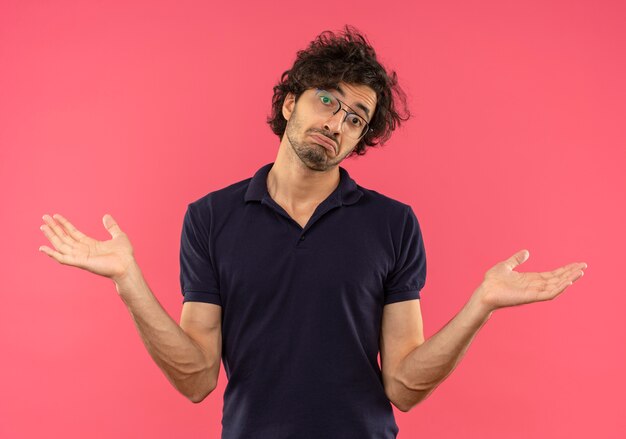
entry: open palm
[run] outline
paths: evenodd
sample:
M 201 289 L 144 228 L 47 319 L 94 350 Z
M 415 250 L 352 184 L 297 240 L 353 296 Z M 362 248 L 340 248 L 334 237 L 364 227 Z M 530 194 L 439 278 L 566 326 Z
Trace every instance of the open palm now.
M 500 308 L 525 304 L 540 301 L 550 300 L 556 297 L 577 280 L 584 274 L 583 270 L 587 268 L 587 264 L 583 262 L 567 264 L 552 271 L 537 273 L 532 272 L 522 273 L 512 270 L 527 260 L 529 256 L 528 250 L 521 250 L 508 259 L 497 264 L 486 272 L 481 288 L 481 301 L 492 310 Z
M 113 238 L 106 241 L 98 241 L 82 233 L 61 215 L 55 214 L 54 219 L 47 215 L 42 216 L 45 222 L 40 228 L 56 250 L 46 246 L 42 246 L 38 249 L 45 253 L 60 263 L 66 265 L 75 266 L 93 273 L 116 280 L 124 275 L 133 261 L 133 248 L 127 236 L 119 227 L 113 218 L 108 214 L 103 217 L 103 224 Z

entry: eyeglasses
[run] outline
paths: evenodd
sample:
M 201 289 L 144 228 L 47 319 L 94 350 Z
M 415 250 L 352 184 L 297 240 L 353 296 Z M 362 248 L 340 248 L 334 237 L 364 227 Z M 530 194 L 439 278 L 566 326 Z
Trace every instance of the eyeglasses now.
M 349 107 L 345 103 L 341 101 L 328 91 L 321 89 L 316 89 L 315 98 L 313 101 L 314 109 L 320 114 L 329 117 L 333 116 L 343 109 L 346 114 L 341 123 L 341 129 L 344 134 L 351 139 L 355 140 L 359 140 L 370 130 L 368 122 L 362 117 L 357 114 Z

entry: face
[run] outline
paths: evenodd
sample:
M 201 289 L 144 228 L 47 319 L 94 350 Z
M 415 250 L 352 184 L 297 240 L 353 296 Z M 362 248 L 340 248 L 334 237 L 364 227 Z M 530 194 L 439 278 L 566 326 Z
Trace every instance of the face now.
M 287 120 L 285 136 L 293 151 L 303 164 L 312 170 L 323 171 L 331 169 L 345 159 L 356 146 L 360 140 L 346 137 L 342 131 L 342 121 L 346 115 L 344 104 L 351 108 L 345 108 L 350 112 L 354 112 L 365 119 L 369 123 L 373 116 L 376 105 L 376 92 L 368 86 L 342 83 L 336 88 L 325 89 L 342 102 L 342 109 L 334 115 L 328 116 L 316 110 L 316 89 L 307 89 L 296 102 L 291 94 L 286 97 L 283 109 L 283 114 Z M 324 147 L 324 140 L 328 141 L 332 146 Z

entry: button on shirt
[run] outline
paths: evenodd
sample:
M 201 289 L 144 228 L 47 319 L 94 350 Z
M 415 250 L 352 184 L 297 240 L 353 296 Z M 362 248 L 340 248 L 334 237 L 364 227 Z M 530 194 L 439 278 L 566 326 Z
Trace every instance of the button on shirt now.
M 385 393 L 378 358 L 382 312 L 385 305 L 401 301 L 418 299 L 426 277 L 426 257 L 419 222 L 410 206 L 356 184 L 345 169 L 339 166 L 340 184 L 316 209 L 304 228 L 270 197 L 267 188 L 267 176 L 273 162 L 260 168 L 252 177 L 210 193 L 189 204 L 183 220 L 180 255 L 180 278 L 183 302 L 196 301 L 222 306 L 222 359 L 228 382 L 223 396 L 222 439 L 395 438 L 399 430 L 394 418 L 392 406 Z

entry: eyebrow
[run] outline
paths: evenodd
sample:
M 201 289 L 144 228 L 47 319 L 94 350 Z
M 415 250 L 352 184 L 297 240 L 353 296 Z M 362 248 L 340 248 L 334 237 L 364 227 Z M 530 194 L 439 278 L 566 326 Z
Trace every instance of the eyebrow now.
M 354 105 L 357 107 L 363 110 L 369 118 L 370 116 L 370 112 L 368 108 L 366 106 L 359 102 L 355 103 Z M 334 88 L 339 92 L 342 97 L 346 96 L 345 95 L 343 89 L 338 85 L 337 84 Z

